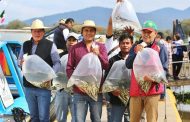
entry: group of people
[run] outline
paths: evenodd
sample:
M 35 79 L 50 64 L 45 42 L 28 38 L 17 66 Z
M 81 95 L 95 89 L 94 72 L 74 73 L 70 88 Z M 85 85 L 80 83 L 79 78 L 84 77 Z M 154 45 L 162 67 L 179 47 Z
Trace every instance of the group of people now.
M 143 26 L 140 40 L 135 42 L 133 37 L 134 31 L 132 28 L 128 27 L 124 28 L 122 33 L 118 39 L 118 45 L 114 46 L 114 50 L 110 49 L 110 45 L 114 42 L 113 39 L 115 35 L 113 34 L 112 19 L 110 18 L 108 25 L 106 37 L 107 37 L 105 44 L 96 41 L 95 37 L 97 30 L 95 22 L 91 20 L 85 20 L 82 25 L 81 32 L 82 39 L 80 39 L 76 33 L 70 32 L 70 30 L 74 24 L 74 19 L 69 18 L 65 21 L 60 19 L 59 26 L 55 30 L 53 42 L 44 38 L 45 30 L 46 28 L 41 20 L 37 19 L 32 22 L 31 29 L 32 38 L 29 40 L 24 42 L 19 57 L 19 66 L 24 62 L 23 54 L 33 55 L 37 55 L 42 58 L 45 62 L 51 66 L 56 73 L 64 69 L 60 69 L 61 65 L 60 57 L 68 54 L 68 59 L 66 69 L 67 78 L 69 79 L 72 75 L 82 58 L 89 53 L 94 53 L 98 58 L 104 71 L 100 85 L 97 102 L 94 100 L 76 85 L 73 86 L 73 91 L 70 95 L 67 90 L 63 89 L 58 90 L 55 97 L 55 106 L 56 118 L 58 122 L 67 122 L 68 107 L 70 109 L 72 117 L 72 122 L 85 122 L 87 113 L 89 107 L 91 122 L 101 122 L 103 100 L 109 101 L 108 116 L 108 122 L 121 122 L 123 116 L 127 112 L 130 116 L 130 120 L 125 117 L 125 122 L 140 122 L 142 113 L 144 110 L 146 113 L 147 122 L 156 122 L 158 118 L 158 103 L 160 96 L 164 91 L 164 87 L 162 83 L 156 83 L 154 79 L 147 75 L 143 80 L 152 84 L 149 91 L 146 93 L 140 88 L 133 70 L 133 63 L 136 57 L 137 53 L 143 50 L 143 48 L 151 48 L 158 53 L 165 73 L 167 74 L 168 70 L 168 50 L 161 40 L 157 38 L 158 30 L 157 25 L 152 21 L 146 21 Z M 50 109 L 51 91 L 49 90 L 36 87 L 29 82 L 23 76 L 23 84 L 25 88 L 26 99 L 29 107 L 31 122 L 50 122 Z M 129 88 L 130 92 L 130 99 L 128 105 L 123 104 L 121 100 L 118 97 L 120 93 L 119 89 L 108 93 L 108 97 L 101 92 L 101 88 L 104 84 L 104 81 L 113 64 L 120 60 L 125 60 L 126 68 L 131 69 L 130 86 Z M 146 42 L 146 46 L 141 44 Z M 93 44 L 97 45 L 94 48 Z
M 174 80 L 178 80 L 180 79 L 179 76 L 180 71 L 182 67 L 184 55 L 184 52 L 187 52 L 187 48 L 184 44 L 184 41 L 182 39 L 180 34 L 179 33 L 175 33 L 173 36 L 173 38 L 170 36 L 166 36 L 168 37 L 164 38 L 164 34 L 162 32 L 158 32 L 157 37 L 156 35 L 156 39 L 161 41 L 161 43 L 163 43 L 166 47 L 168 51 L 169 65 L 168 71 L 167 73 L 167 77 L 172 77 L 172 75 Z

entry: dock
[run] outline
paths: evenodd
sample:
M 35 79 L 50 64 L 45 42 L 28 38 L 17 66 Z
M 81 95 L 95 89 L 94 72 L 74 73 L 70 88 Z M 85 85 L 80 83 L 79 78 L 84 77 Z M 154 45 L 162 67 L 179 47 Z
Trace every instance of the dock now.
M 182 121 L 179 114 L 177 109 L 176 106 L 176 101 L 174 96 L 171 90 L 167 89 L 166 92 L 167 93 L 166 96 L 166 118 L 165 115 L 165 101 L 159 101 L 158 110 L 159 111 L 158 114 L 158 121 L 156 122 L 182 122 Z M 107 122 L 107 113 L 106 106 L 103 106 L 102 117 L 102 121 L 100 122 Z M 89 112 L 88 113 L 87 117 L 86 122 L 91 122 Z M 71 122 L 71 117 L 69 114 L 68 118 L 68 122 Z M 141 120 L 141 122 L 146 122 L 146 118 L 145 116 L 145 120 Z
M 159 110 L 158 115 L 158 121 L 156 122 L 182 122 L 182 121 L 179 114 L 177 109 L 176 106 L 176 101 L 174 96 L 171 90 L 169 89 L 167 89 L 166 92 L 167 93 L 166 96 L 166 102 L 164 101 L 159 101 L 158 112 Z M 104 104 L 102 111 L 102 121 L 100 122 L 107 122 L 107 112 L 106 107 Z M 14 122 L 13 117 L 11 116 L 7 116 L 9 117 L 0 118 L 0 122 Z M 91 122 L 90 117 L 89 111 L 86 119 L 86 122 Z M 66 122 L 71 122 L 71 116 L 72 115 L 68 114 L 68 121 Z M 141 122 L 146 122 L 146 118 L 145 116 L 145 120 L 141 120 Z M 53 121 L 56 122 L 58 121 Z M 166 112 L 164 111 L 166 110 Z M 165 108 L 166 106 L 166 109 Z
M 178 86 L 178 87 L 181 86 L 190 85 L 190 79 L 180 79 L 182 80 L 177 80 L 168 82 L 167 86 L 169 87 Z

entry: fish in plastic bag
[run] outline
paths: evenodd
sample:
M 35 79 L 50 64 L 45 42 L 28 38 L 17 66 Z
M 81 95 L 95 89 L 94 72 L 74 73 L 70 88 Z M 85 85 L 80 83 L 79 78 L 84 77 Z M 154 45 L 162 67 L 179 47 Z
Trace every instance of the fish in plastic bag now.
M 51 80 L 56 77 L 56 75 L 54 71 L 43 59 L 36 55 L 28 55 L 30 56 L 25 56 L 24 61 L 22 66 L 23 72 L 24 77 L 25 75 L 26 80 L 35 86 L 40 88 L 51 89 Z
M 131 75 L 131 70 L 126 68 L 125 64 L 125 60 L 118 60 L 120 61 L 116 61 L 113 65 L 110 70 L 102 87 L 102 91 L 103 93 L 107 92 L 111 92 L 117 89 L 118 90 L 120 90 L 120 95 L 118 96 L 122 102 L 126 105 L 127 105 L 129 98 L 129 90 Z
M 72 87 L 70 86 L 76 85 L 79 89 L 87 94 L 93 99 L 97 102 L 99 90 L 102 74 L 102 69 L 100 61 L 98 57 L 98 56 L 93 53 L 89 53 L 84 56 L 83 57 L 80 61 L 73 73 L 71 77 L 70 77 L 68 82 L 67 87 Z
M 61 63 L 61 67 L 59 72 L 55 74 L 58 76 L 54 78 L 52 82 L 53 86 L 52 84 L 52 89 L 55 90 L 59 90 L 64 88 L 66 91 L 68 81 L 66 73 L 66 67 L 68 59 L 68 54 L 63 55 L 60 59 Z
M 160 83 L 167 83 L 167 81 L 165 73 L 163 68 L 159 57 L 158 52 L 150 48 L 145 48 L 140 52 L 138 52 L 134 61 L 133 65 L 133 69 L 135 77 L 142 90 L 146 93 L 148 92 L 152 84 L 151 82 L 145 81 L 144 82 L 144 77 L 147 76 L 151 77 L 155 82 Z
M 128 26 L 128 27 L 130 26 L 135 30 L 133 31 L 138 32 L 142 29 L 140 23 L 138 19 L 135 11 L 131 3 L 127 0 L 123 0 L 122 2 L 118 2 L 114 8 L 112 12 L 112 17 L 113 29 L 119 31 L 119 30 L 123 30 L 124 28 L 124 27 Z

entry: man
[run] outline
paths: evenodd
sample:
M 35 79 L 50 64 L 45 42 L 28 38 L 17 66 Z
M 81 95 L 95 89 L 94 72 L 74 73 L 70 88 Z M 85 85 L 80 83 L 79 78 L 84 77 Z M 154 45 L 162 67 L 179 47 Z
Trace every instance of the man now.
M 55 29 L 53 42 L 56 44 L 57 48 L 58 49 L 62 51 L 63 52 L 67 50 L 66 43 L 67 38 L 70 31 L 70 29 L 72 29 L 74 23 L 74 19 L 70 18 L 66 19 L 65 23 L 64 20 L 60 20 L 59 25 L 56 29 Z
M 144 79 L 144 81 L 150 82 L 153 84 L 148 92 L 149 93 L 145 93 L 140 87 L 134 75 L 133 68 L 133 63 L 136 56 L 138 52 L 142 50 L 144 47 L 144 46 L 140 43 L 145 42 L 147 46 L 145 48 L 151 48 L 158 52 L 159 54 L 162 65 L 165 71 L 167 71 L 168 67 L 168 56 L 166 47 L 162 44 L 156 41 L 155 40 L 157 33 L 157 26 L 154 22 L 149 20 L 144 23 L 142 31 L 142 40 L 140 41 L 131 48 L 128 58 L 126 60 L 126 64 L 127 68 L 132 69 L 131 77 L 130 94 L 130 122 L 140 122 L 141 115 L 143 110 L 145 110 L 146 114 L 147 118 L 146 116 L 148 122 L 156 122 L 158 117 L 158 102 L 160 98 L 160 95 L 163 91 L 163 84 L 159 83 L 155 83 L 153 79 L 149 76 L 145 76 Z
M 108 67 L 108 58 L 105 46 L 104 45 L 94 41 L 95 36 L 96 32 L 96 26 L 93 20 L 85 20 L 82 26 L 81 33 L 83 37 L 83 41 L 80 42 L 73 46 L 70 51 L 69 54 L 67 66 L 67 70 L 66 68 L 68 78 L 70 78 L 73 72 L 82 58 L 83 58 L 83 56 L 91 52 L 97 55 L 101 63 L 103 69 L 107 69 Z M 92 122 L 101 122 L 102 102 L 102 94 L 100 94 L 98 95 L 98 99 L 99 100 L 95 101 L 85 93 L 78 88 L 77 86 L 73 86 L 74 96 L 74 104 L 76 120 L 78 122 L 85 122 L 86 114 L 87 116 L 88 106 L 90 107 L 91 118 Z M 95 43 L 97 46 L 98 44 L 98 48 L 95 48 L 91 45 Z
M 24 43 L 21 49 L 19 56 L 20 65 L 22 65 L 23 61 L 23 56 L 24 54 L 31 55 L 37 55 L 42 58 L 45 62 L 51 66 L 54 70 L 56 73 L 59 69 L 60 65 L 60 58 L 58 52 L 57 54 L 57 49 L 55 45 L 50 41 L 44 38 L 43 37 L 45 33 L 45 29 L 44 25 L 42 21 L 38 19 L 37 19 L 32 22 L 31 29 L 32 38 Z M 25 78 L 24 76 L 23 79 L 23 85 L 25 88 L 26 99 L 28 104 L 29 110 L 30 112 L 31 122 L 49 122 L 50 120 L 50 108 L 51 92 L 50 90 L 42 89 L 43 88 L 38 88 L 29 83 Z M 46 81 L 49 82 L 51 81 Z
M 58 91 L 57 91 L 55 99 L 55 106 L 56 114 L 56 118 L 58 122 L 67 122 L 68 107 L 69 108 L 70 108 L 71 113 L 72 117 L 72 118 L 71 122 L 75 122 L 74 111 L 73 99 L 73 95 L 72 95 L 66 91 L 64 90 L 66 89 L 62 89 Z M 69 34 L 66 42 L 67 48 L 68 51 L 62 53 L 65 53 L 61 55 L 63 55 L 63 56 L 67 54 L 70 49 L 73 45 L 77 44 L 78 40 L 78 35 L 75 33 L 72 32 L 70 33 Z M 65 73 L 67 71 L 64 69 L 64 68 L 60 70 Z M 63 67 L 65 67 L 64 65 Z M 63 71 L 64 70 L 66 71 Z
M 119 34 L 115 35 L 114 33 L 113 35 L 113 28 L 112 17 L 110 17 L 108 22 L 106 35 L 107 41 L 106 39 L 105 45 L 108 52 L 108 57 L 109 59 L 115 57 L 115 58 L 117 57 L 118 60 L 122 60 L 122 58 L 118 58 L 120 56 L 117 56 L 121 53 L 120 49 L 121 51 L 120 44 L 117 42 L 121 42 L 117 40 L 117 38 Z M 113 121 L 112 116 L 113 115 L 115 115 L 112 111 L 113 111 L 115 110 L 111 108 L 116 108 L 111 106 L 113 105 L 110 104 L 110 97 L 106 92 L 105 94 L 105 98 L 107 102 L 107 108 L 108 122 L 112 122 Z M 134 31 L 135 30 L 130 27 L 127 27 L 127 26 L 123 29 L 123 33 L 128 33 L 129 35 L 125 37 L 129 37 L 131 38 L 131 36 L 134 36 Z M 126 110 L 125 114 L 124 112 L 124 122 L 128 122 L 129 116 L 129 110 Z M 114 59 L 110 60 L 109 61 L 110 67 L 109 67 L 110 69 L 109 70 L 104 73 L 106 73 L 105 76 L 106 77 L 108 73 L 111 68 L 111 67 L 115 61 L 111 61 Z M 133 38 L 135 37 L 132 38 L 133 39 L 131 44 L 129 42 L 128 46 L 129 46 L 128 50 L 130 50 L 131 47 L 134 39 Z M 115 116 L 115 120 L 114 121 L 121 118 L 119 116 L 117 117 Z M 124 1 L 122 0 L 117 0 L 117 3 L 120 2 Z M 121 113 L 118 113 L 121 115 L 123 113 L 122 111 Z M 128 56 L 128 54 L 125 54 L 125 56 Z M 113 99 L 111 100 L 112 102 L 113 100 Z M 116 38 L 115 40 L 113 39 Z M 115 97 L 117 98 L 116 95 Z M 122 102 L 117 102 L 120 103 Z M 117 115 L 119 114 L 115 114 Z
M 111 111 L 110 117 L 109 118 L 109 122 L 122 122 L 122 118 L 124 114 L 127 107 L 122 102 L 118 97 L 118 95 L 121 93 L 117 90 L 110 93 L 109 94 L 110 98 L 109 102 L 110 102 L 111 107 L 109 111 Z M 109 61 L 109 68 L 105 73 L 106 76 L 109 72 L 113 64 L 117 61 L 122 60 L 126 60 L 128 56 L 130 48 L 132 47 L 133 41 L 133 37 L 125 33 L 121 35 L 118 40 L 119 40 L 119 47 L 121 51 L 116 55 L 112 57 Z M 125 122 L 127 122 L 126 118 L 125 117 Z

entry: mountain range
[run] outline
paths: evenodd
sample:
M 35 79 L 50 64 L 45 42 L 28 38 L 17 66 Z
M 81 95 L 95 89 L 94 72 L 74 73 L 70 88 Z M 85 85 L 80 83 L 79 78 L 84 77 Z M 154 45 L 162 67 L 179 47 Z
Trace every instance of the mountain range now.
M 70 17 L 74 18 L 75 22 L 80 23 L 87 19 L 90 19 L 95 21 L 97 25 L 101 26 L 106 27 L 110 16 L 112 12 L 112 9 L 110 8 L 96 7 L 89 7 L 91 8 L 87 8 L 75 11 L 68 12 L 64 13 L 60 13 L 52 15 L 40 17 L 37 17 L 40 19 L 44 22 L 46 26 L 51 26 L 57 23 L 60 19 L 65 18 L 65 19 Z M 171 8 L 165 8 L 161 9 L 146 13 L 137 13 L 137 16 L 141 24 L 141 26 L 143 22 L 147 20 L 152 20 L 157 23 L 157 25 L 160 31 L 161 30 L 172 29 L 173 21 L 176 19 L 181 20 L 186 19 L 190 19 L 190 7 L 184 10 L 179 10 Z M 36 18 L 33 18 L 23 21 L 28 24 L 32 24 L 30 23 Z

